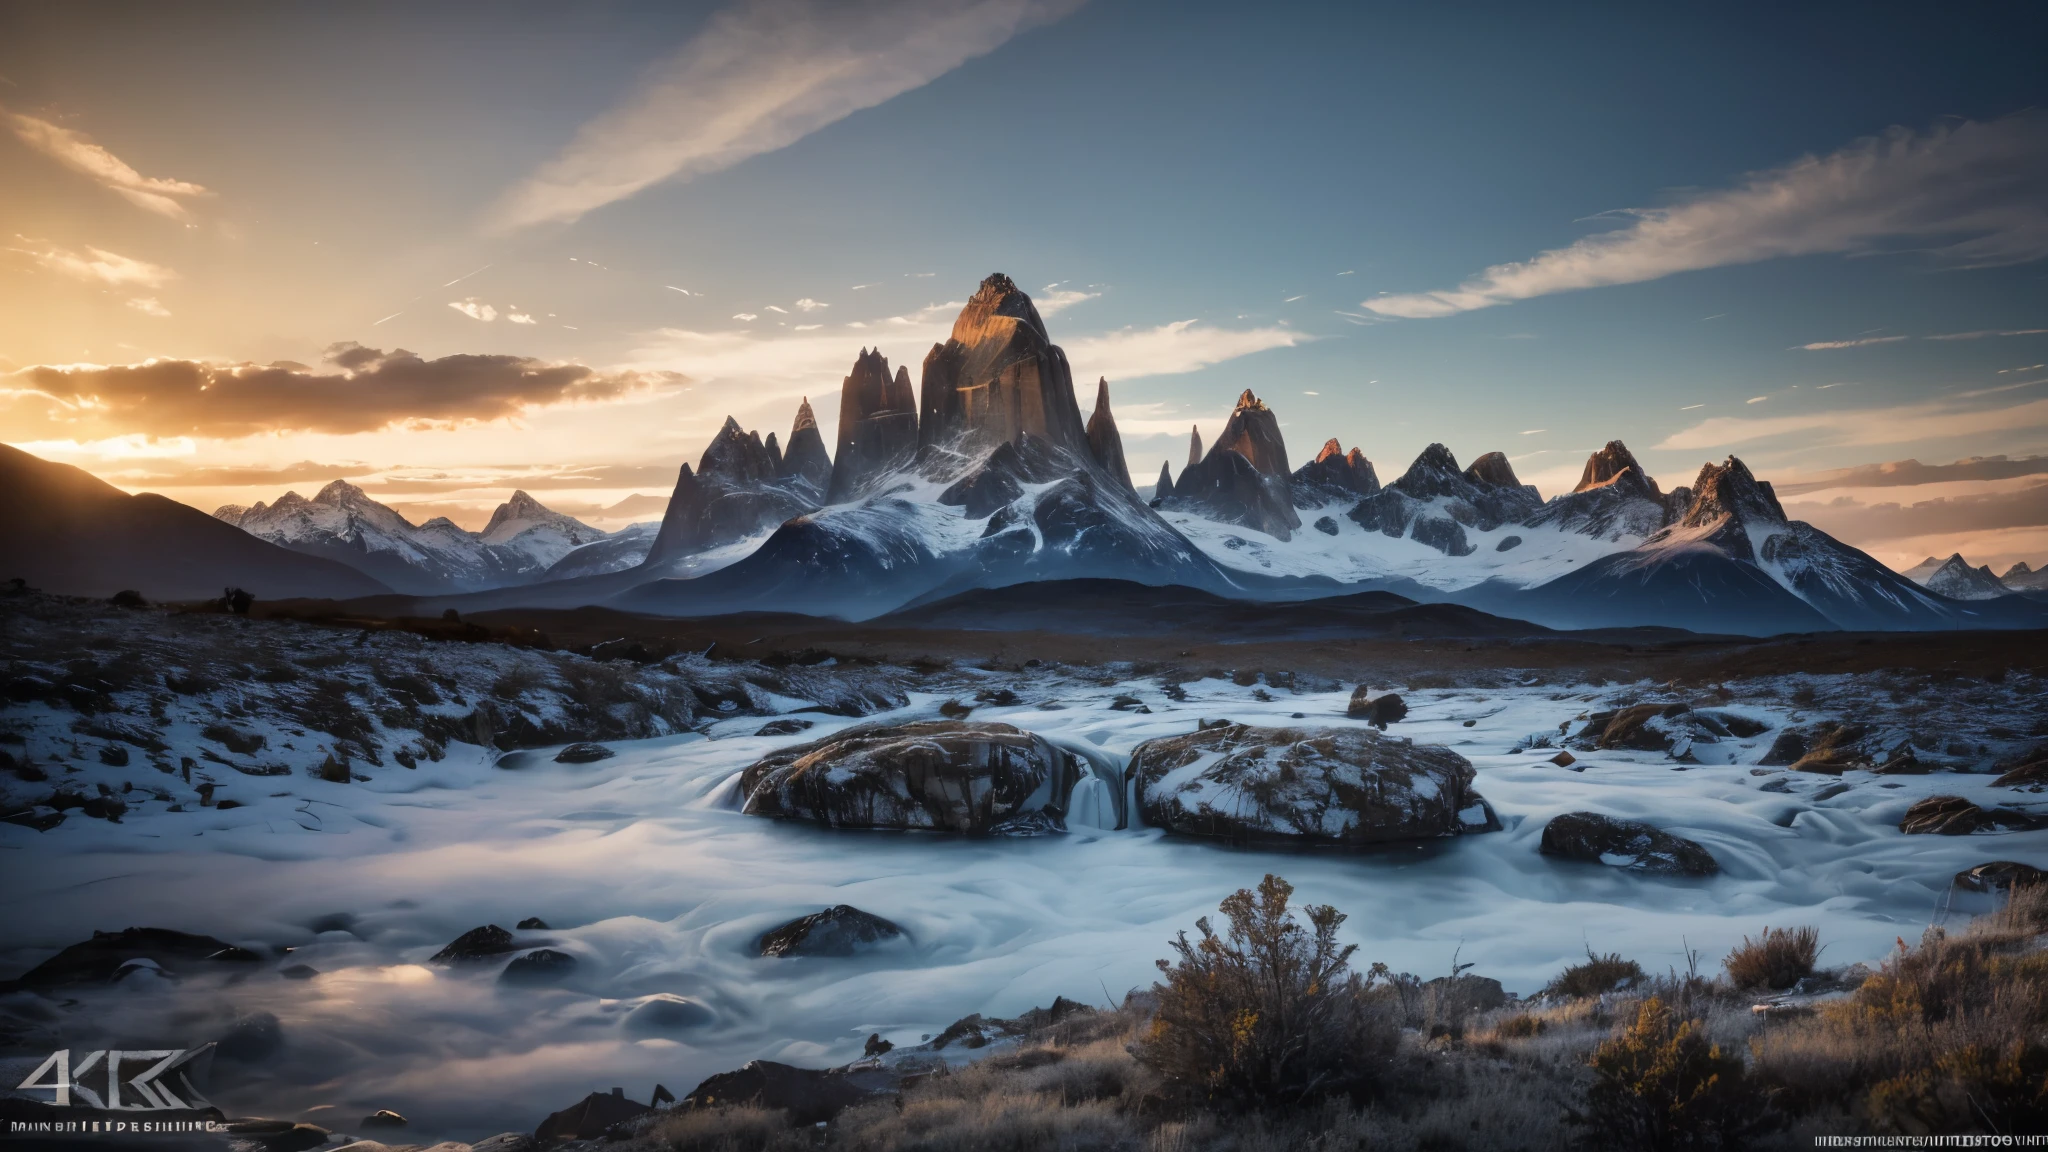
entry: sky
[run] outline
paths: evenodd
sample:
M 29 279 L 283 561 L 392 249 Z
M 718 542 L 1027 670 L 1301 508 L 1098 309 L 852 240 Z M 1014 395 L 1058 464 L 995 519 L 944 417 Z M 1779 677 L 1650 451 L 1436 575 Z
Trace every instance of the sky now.
M 1032 293 L 1083 386 L 1106 377 L 1136 479 L 1183 460 L 1191 425 L 1211 439 L 1247 387 L 1274 407 L 1297 463 L 1330 437 L 1362 448 L 1388 480 L 1433 441 L 1465 460 L 1498 449 L 1547 496 L 1572 487 L 1589 451 L 1620 438 L 1668 489 L 1732 453 L 1777 485 L 1789 511 L 1899 567 L 1958 550 L 1974 563 L 2048 565 L 2048 9 L 2037 4 L 1578 6 L 1150 3 L 1139 0 L 738 0 L 722 4 L 44 4 L 0 0 L 0 441 L 210 510 L 349 479 L 417 521 L 443 513 L 476 528 L 515 487 L 609 529 L 646 515 L 726 418 L 785 436 L 804 396 L 832 438 L 840 381 L 865 346 L 918 368 L 982 276 L 1002 270 Z

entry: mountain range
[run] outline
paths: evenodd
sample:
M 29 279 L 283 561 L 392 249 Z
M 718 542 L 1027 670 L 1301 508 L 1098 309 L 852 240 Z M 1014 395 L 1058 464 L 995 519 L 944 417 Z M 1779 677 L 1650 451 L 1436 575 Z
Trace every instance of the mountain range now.
M 418 610 L 601 606 L 685 617 L 768 610 L 863 619 L 947 603 L 949 618 L 982 601 L 964 594 L 1030 583 L 1120 581 L 1233 600 L 1304 601 L 1382 591 L 1420 604 L 1448 604 L 1546 628 L 1675 627 L 1714 634 L 2048 626 L 2048 601 L 2032 595 L 2044 578 L 2021 565 L 1999 579 L 1956 558 L 1902 575 L 1785 512 L 1771 486 L 1734 457 L 1704 465 L 1690 485 L 1664 491 L 1619 440 L 1591 455 L 1573 491 L 1546 499 L 1497 451 L 1464 464 L 1435 443 L 1388 482 L 1361 450 L 1330 438 L 1307 462 L 1293 466 L 1277 413 L 1246 389 L 1218 437 L 1205 446 L 1197 428 L 1178 475 L 1167 461 L 1148 494 L 1134 487 L 1104 379 L 1085 418 L 1067 359 L 1028 295 L 1000 273 L 984 280 L 912 382 L 909 368 L 863 347 L 843 382 L 832 450 L 805 399 L 784 442 L 728 419 L 694 466 L 683 464 L 661 520 L 607 535 L 518 493 L 476 534 L 439 517 L 417 527 L 347 482 L 216 516 L 292 553 L 342 562 L 419 601 Z

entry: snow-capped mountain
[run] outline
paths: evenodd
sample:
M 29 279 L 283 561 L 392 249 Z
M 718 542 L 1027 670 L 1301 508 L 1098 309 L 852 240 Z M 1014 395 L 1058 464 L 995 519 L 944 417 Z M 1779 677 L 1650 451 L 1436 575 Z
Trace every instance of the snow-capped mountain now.
M 2025 561 L 2016 563 L 2000 577 L 2000 583 L 2010 590 L 2023 593 L 2034 592 L 2048 592 L 2048 566 L 2038 569 L 2031 568 Z
M 417 526 L 346 481 L 335 480 L 309 499 L 290 491 L 271 504 L 220 507 L 213 515 L 258 537 L 300 553 L 341 561 L 404 594 L 429 595 L 474 591 L 539 580 L 555 564 L 577 548 L 603 540 L 607 534 L 545 507 L 521 490 L 496 510 L 483 533 L 470 533 L 443 516 Z
M 1933 567 L 1915 581 L 1928 589 L 1952 599 L 1970 601 L 1990 600 L 2013 594 L 2013 590 L 2000 581 L 1988 566 L 1973 567 L 1957 552 Z
M 985 280 L 956 321 L 951 338 L 925 357 L 922 397 L 913 405 L 906 370 L 891 374 L 886 359 L 865 349 L 842 385 L 838 450 L 825 489 L 832 504 L 787 520 L 747 557 L 694 580 L 660 579 L 617 597 L 622 607 L 688 615 L 766 608 L 869 617 L 924 597 L 1032 580 L 1108 576 L 1155 584 L 1230 587 L 1220 570 L 1136 495 L 1123 464 L 1106 382 L 1099 384 L 1094 417 L 1083 423 L 1064 351 L 1052 343 L 1032 301 L 999 273 Z
M 542 578 L 546 581 L 558 581 L 635 569 L 644 562 L 660 528 L 659 521 L 646 521 L 629 525 L 599 540 L 576 547 L 547 569 Z

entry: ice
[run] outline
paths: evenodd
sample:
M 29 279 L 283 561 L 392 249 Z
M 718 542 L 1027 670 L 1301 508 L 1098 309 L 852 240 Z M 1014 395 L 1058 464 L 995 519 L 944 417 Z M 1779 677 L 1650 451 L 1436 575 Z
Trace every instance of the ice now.
M 1031 704 L 977 708 L 972 716 L 1041 733 L 1089 763 L 1062 836 L 1012 840 L 837 831 L 750 818 L 736 811 L 736 773 L 767 750 L 822 737 L 856 723 L 933 717 L 949 693 L 913 693 L 908 708 L 860 720 L 810 713 L 816 727 L 787 737 L 754 737 L 759 715 L 715 722 L 709 731 L 612 744 L 615 757 L 585 765 L 554 764 L 551 748 L 507 755 L 450 743 L 446 759 L 344 785 L 295 776 L 247 782 L 245 808 L 177 812 L 138 797 L 121 825 L 76 816 L 48 833 L 2 824 L 11 964 L 18 970 L 95 931 L 147 924 L 207 933 L 260 949 L 287 944 L 319 977 L 70 991 L 63 1037 L 75 1047 L 192 1043 L 218 1036 L 238 1016 L 270 1011 L 282 1021 L 285 1047 L 256 1065 L 219 1062 L 213 1098 L 230 1112 L 335 1118 L 392 1107 L 414 1120 L 407 1137 L 473 1137 L 534 1124 L 542 1115 L 616 1083 L 643 1100 L 658 1081 L 681 1093 L 705 1076 L 760 1057 L 821 1066 L 857 1058 L 868 1033 L 911 1044 L 971 1011 L 1010 1015 L 1060 996 L 1099 1002 L 1152 982 L 1169 938 L 1269 871 L 1292 880 L 1302 901 L 1335 904 L 1362 956 L 1428 977 L 1448 972 L 1453 954 L 1526 995 L 1592 946 L 1663 970 L 1697 947 L 1712 960 L 1764 926 L 1817 925 L 1832 963 L 1877 959 L 1944 912 L 1954 872 L 1996 858 L 2048 863 L 2048 833 L 1901 836 L 1896 821 L 1915 799 L 1948 792 L 1985 804 L 2026 800 L 1978 775 L 1842 776 L 1848 792 L 1812 800 L 1834 778 L 1748 773 L 1770 738 L 1716 745 L 1736 763 L 1683 765 L 1655 753 L 1577 751 L 1579 773 L 1510 750 L 1648 684 L 1563 692 L 1550 686 L 1402 690 L 1412 709 L 1396 733 L 1466 754 L 1505 830 L 1359 854 L 1276 853 L 1168 837 L 1131 814 L 1119 832 L 1122 760 L 1140 740 L 1192 731 L 1198 718 L 1284 726 L 1345 724 L 1349 690 L 1258 698 L 1222 678 L 1190 682 L 1180 703 L 1147 680 L 1113 683 L 1046 672 L 1009 680 Z M 1707 846 L 1724 870 L 1706 879 L 1649 876 L 1539 856 L 1540 831 L 1551 815 L 1584 809 L 1647 822 Z M 520 938 L 574 955 L 577 969 L 554 987 L 499 987 L 496 963 L 445 969 L 427 958 L 464 930 L 534 916 L 553 926 Z M 897 922 L 907 936 L 850 959 L 769 960 L 752 954 L 763 931 L 841 902 Z M 1776 727 L 1818 714 L 1743 698 L 1743 711 Z M 1140 697 L 1150 714 L 1108 708 L 1123 693 Z M 0 1004 L 18 1019 L 23 993 Z M 72 778 L 90 788 L 100 765 Z

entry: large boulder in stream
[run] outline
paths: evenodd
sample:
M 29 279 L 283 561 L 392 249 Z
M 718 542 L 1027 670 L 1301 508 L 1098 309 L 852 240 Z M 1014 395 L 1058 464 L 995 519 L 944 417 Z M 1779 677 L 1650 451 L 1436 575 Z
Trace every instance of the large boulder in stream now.
M 1283 841 L 1317 846 L 1352 847 L 1497 830 L 1501 827 L 1487 802 L 1474 790 L 1475 768 L 1452 750 L 1358 728 L 1271 728 L 1219 723 L 1191 733 L 1146 741 L 1133 750 L 1129 767 L 1146 823 L 1180 833 L 1242 841 Z
M 823 739 L 782 749 L 747 767 L 741 775 L 742 810 L 747 814 L 813 822 L 839 828 L 923 830 L 980 835 L 1026 835 L 1063 831 L 1070 813 L 1098 826 L 1120 826 L 1121 789 L 1092 771 L 1089 762 L 1037 735 L 1003 723 L 938 720 L 848 729 Z

